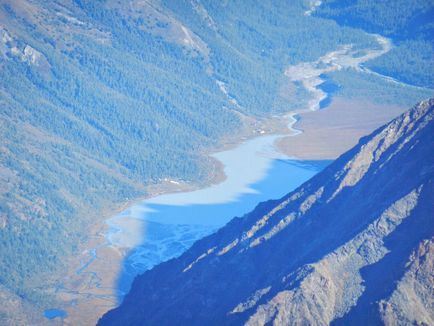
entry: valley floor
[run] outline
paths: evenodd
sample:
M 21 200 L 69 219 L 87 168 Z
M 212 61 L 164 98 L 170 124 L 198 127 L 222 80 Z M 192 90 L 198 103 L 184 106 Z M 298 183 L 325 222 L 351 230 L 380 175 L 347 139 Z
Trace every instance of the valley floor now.
M 359 138 L 366 135 L 405 111 L 405 108 L 395 105 L 380 105 L 365 101 L 337 97 L 332 102 L 330 106 L 323 110 L 317 111 L 310 111 L 299 114 L 299 119 L 294 126 L 294 128 L 304 131 L 296 137 L 286 137 L 277 141 L 278 148 L 285 154 L 302 159 L 313 160 L 334 159 L 355 145 Z

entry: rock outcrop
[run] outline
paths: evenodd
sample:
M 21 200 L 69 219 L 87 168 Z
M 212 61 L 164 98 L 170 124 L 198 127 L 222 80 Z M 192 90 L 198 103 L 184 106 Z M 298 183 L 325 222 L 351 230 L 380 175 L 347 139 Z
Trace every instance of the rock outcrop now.
M 288 325 L 361 325 L 434 324 L 433 250 L 434 246 L 433 189 L 434 147 L 434 99 L 424 101 L 370 135 L 361 139 L 357 146 L 344 154 L 322 172 L 293 192 L 278 200 L 273 200 L 259 204 L 256 209 L 242 218 L 236 218 L 214 234 L 199 241 L 182 256 L 159 265 L 137 278 L 121 306 L 107 313 L 100 321 L 99 325 L 263 325 L 267 324 Z

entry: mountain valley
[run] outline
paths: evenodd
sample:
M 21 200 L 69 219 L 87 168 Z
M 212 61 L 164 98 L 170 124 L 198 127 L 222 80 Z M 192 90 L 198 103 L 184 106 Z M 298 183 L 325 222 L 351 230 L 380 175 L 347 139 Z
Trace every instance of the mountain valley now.
M 204 295 L 186 275 L 213 275 L 214 267 L 250 275 L 239 284 L 239 293 L 216 310 L 212 298 L 203 311 L 212 308 L 222 322 L 264 324 L 273 320 L 281 325 L 299 321 L 283 319 L 301 312 L 306 321 L 343 324 L 363 319 L 360 314 L 375 301 L 372 322 L 408 324 L 415 320 L 433 325 L 427 292 L 431 278 L 432 244 L 429 234 L 430 221 L 424 220 L 427 236 L 412 229 L 413 214 L 425 210 L 432 160 L 425 135 L 431 127 L 415 126 L 432 116 L 433 78 L 433 1 L 303 0 L 254 1 L 162 0 L 0 0 L 0 251 L 0 325 L 93 325 L 108 311 L 100 323 L 118 323 L 120 310 L 129 321 L 134 308 L 131 299 L 140 297 L 148 278 L 162 270 L 161 282 L 179 280 L 163 266 L 173 266 L 175 272 L 190 258 L 191 270 L 180 273 L 181 280 L 191 285 L 192 304 Z M 303 230 L 294 229 L 294 239 L 303 240 L 304 231 L 328 230 L 306 250 L 314 249 L 316 241 L 324 246 L 282 269 L 275 279 L 249 274 L 266 255 L 268 244 L 293 231 L 292 215 L 280 216 L 293 209 Z M 357 141 L 424 99 L 423 104 L 401 117 L 404 130 L 389 128 L 398 134 L 384 136 L 378 151 L 357 156 Z M 402 176 L 387 172 L 390 179 L 406 178 L 401 192 L 392 198 L 375 178 L 390 166 L 383 161 L 392 149 L 402 164 L 390 163 Z M 374 197 L 385 206 L 375 208 L 362 224 L 354 212 L 340 225 L 336 212 L 359 207 L 356 199 Z M 398 269 L 389 280 L 398 283 L 376 294 L 374 278 L 389 261 Z M 295 191 L 301 198 L 285 204 L 277 199 L 321 172 L 311 189 Z M 403 139 L 413 142 L 407 131 L 414 130 L 414 152 L 424 147 L 426 156 L 411 157 L 394 147 L 408 147 Z M 329 286 L 326 296 L 335 299 L 334 308 L 315 296 L 316 282 Z M 324 181 L 331 170 L 356 171 L 344 180 Z M 239 255 L 234 252 L 254 239 L 258 242 L 259 259 L 248 250 Z M 355 282 L 340 284 L 330 266 L 339 266 Z M 313 219 L 321 202 L 328 216 L 324 225 Z M 357 247 L 359 251 L 355 260 L 340 262 L 335 259 Z M 402 249 L 397 244 L 407 223 L 411 240 Z M 278 267 L 278 260 L 289 253 L 271 246 L 276 255 L 268 268 Z M 247 227 L 251 227 L 262 236 L 243 239 Z M 139 276 L 125 303 L 121 302 L 135 275 Z M 228 245 L 220 256 L 209 241 Z M 382 232 L 380 243 L 369 244 L 370 234 Z M 339 236 L 352 222 L 355 228 L 345 239 Z M 357 167 L 341 167 L 353 154 Z M 173 298 L 165 292 L 154 300 L 165 298 L 166 307 Z M 360 187 L 353 199 L 340 196 Z M 149 305 L 157 323 L 161 311 Z M 301 298 L 312 296 L 318 310 L 312 310 L 311 302 Z M 210 298 L 220 297 L 220 288 L 213 288 Z M 397 248 L 396 256 L 388 255 L 385 248 Z M 347 150 L 329 169 L 319 172 Z M 414 165 L 415 181 L 410 181 L 410 167 Z M 271 199 L 249 213 L 257 202 Z M 180 312 L 180 321 L 194 321 Z M 410 206 L 408 213 L 394 214 Z M 258 217 L 269 215 L 269 223 Z M 331 206 L 322 203 L 327 196 Z M 256 281 L 244 288 L 250 278 Z M 300 306 L 289 305 L 299 299 Z M 402 299 L 409 296 L 413 305 Z

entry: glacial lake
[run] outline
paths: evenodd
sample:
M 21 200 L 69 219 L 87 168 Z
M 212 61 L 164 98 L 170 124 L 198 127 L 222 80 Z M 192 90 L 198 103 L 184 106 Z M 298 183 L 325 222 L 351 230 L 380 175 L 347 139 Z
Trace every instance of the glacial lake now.
M 225 165 L 226 180 L 219 184 L 195 191 L 162 195 L 132 206 L 109 220 L 110 230 L 106 236 L 110 245 L 122 248 L 130 248 L 129 253 L 123 261 L 122 271 L 118 279 L 117 293 L 119 302 L 128 291 L 135 276 L 144 272 L 159 263 L 180 255 L 196 241 L 221 227 L 235 217 L 241 217 L 255 208 L 259 202 L 280 198 L 300 185 L 328 165 L 331 161 L 307 161 L 291 159 L 275 152 L 273 145 L 276 136 L 264 136 L 250 140 L 234 149 L 218 153 L 213 155 Z

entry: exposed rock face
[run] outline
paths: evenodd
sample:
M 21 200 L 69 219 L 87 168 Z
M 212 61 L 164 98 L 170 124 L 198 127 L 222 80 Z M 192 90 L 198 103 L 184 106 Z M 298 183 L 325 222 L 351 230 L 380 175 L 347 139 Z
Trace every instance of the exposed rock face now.
M 16 39 L 8 33 L 8 32 L 4 27 L 0 25 L 0 61 L 4 58 L 16 57 L 22 61 L 40 68 L 49 69 L 50 66 L 45 56 L 40 52 L 35 49 L 29 45 L 21 41 Z
M 383 322 L 388 325 L 408 325 L 415 321 L 428 325 L 434 325 L 433 310 L 434 312 L 434 268 L 433 264 L 434 260 L 434 244 L 432 240 L 426 240 L 421 242 L 419 246 L 410 258 L 406 265 L 406 271 L 404 276 L 399 282 L 392 295 L 388 299 L 380 301 L 380 311 Z
M 238 324 L 317 325 L 434 324 L 434 289 L 433 262 L 434 244 L 433 191 L 434 99 L 423 102 L 367 137 L 361 139 L 358 145 L 343 155 L 322 172 L 296 190 L 281 199 L 262 203 L 253 211 L 242 218 L 236 218 L 216 233 L 198 242 L 181 257 L 162 264 L 137 278 L 122 305 L 106 314 L 100 321 L 100 325 L 213 325 Z

